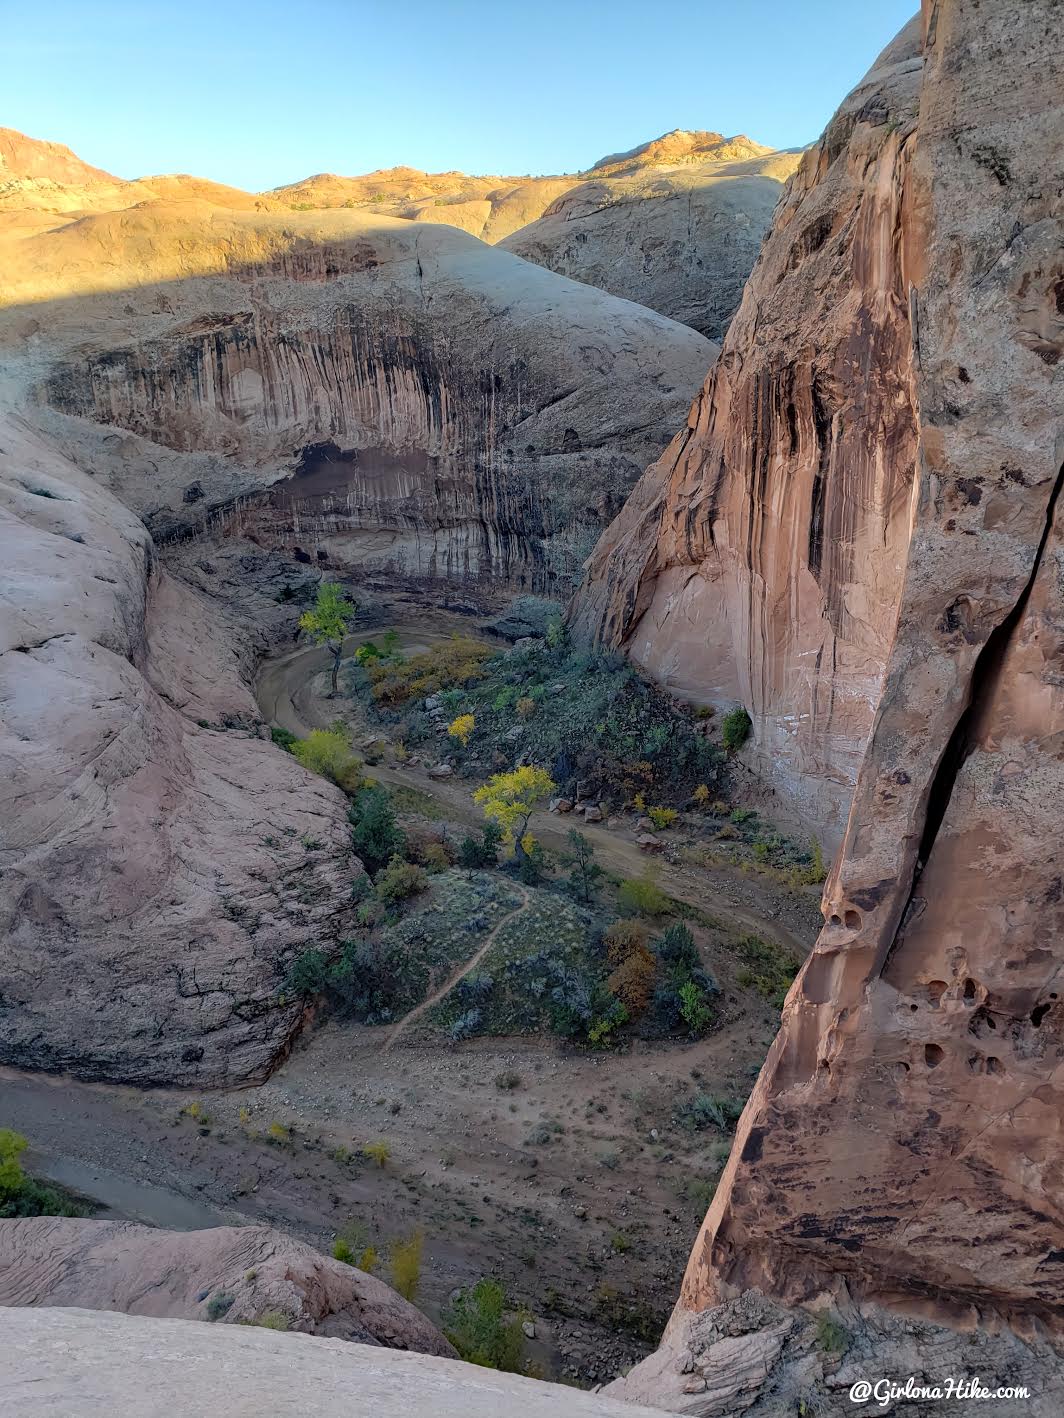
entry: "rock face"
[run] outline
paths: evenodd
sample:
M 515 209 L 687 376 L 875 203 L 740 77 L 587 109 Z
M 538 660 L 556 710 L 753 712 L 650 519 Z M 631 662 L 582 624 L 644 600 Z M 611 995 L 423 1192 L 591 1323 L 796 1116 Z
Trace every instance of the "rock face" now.
M 561 194 L 540 217 L 503 240 L 504 248 L 555 271 L 647 305 L 720 341 L 724 336 L 788 178 L 798 166 L 800 154 L 778 153 L 742 138 L 728 140 L 714 133 L 674 133 L 627 154 L 604 159 L 579 183 Z
M 806 761 L 826 784 L 834 771 L 840 812 L 856 777 L 844 840 L 824 893 L 825 929 L 786 1002 L 781 1030 L 745 1111 L 727 1167 L 689 1265 L 668 1342 L 681 1345 L 698 1314 L 750 1288 L 795 1303 L 838 1289 L 954 1322 L 1058 1326 L 1064 1300 L 1061 1258 L 1064 1001 L 1059 981 L 1064 923 L 1058 825 L 1064 797 L 1064 473 L 1062 197 L 1064 190 L 1064 11 L 1049 3 L 990 8 L 973 0 L 938 0 L 893 44 L 804 161 L 714 373 L 679 438 L 596 554 L 583 615 L 665 675 L 686 654 L 689 675 L 752 706 L 759 754 L 779 753 L 784 786 Z M 808 346 L 809 327 L 779 328 L 796 280 L 821 299 L 827 334 Z
M 918 29 L 914 24 L 887 50 L 801 162 L 751 279 L 718 363 L 691 409 L 686 426 L 644 478 L 595 551 L 576 610 L 579 621 L 606 642 L 619 645 L 682 697 L 725 707 L 743 703 L 755 718 L 753 760 L 768 782 L 837 845 L 871 723 L 893 632 L 908 540 L 918 438 L 907 288 L 913 276 L 911 163 L 921 67 Z
M 7 252 L 1 337 L 19 345 L 10 369 L 56 439 L 140 512 L 160 537 L 196 529 L 213 510 L 286 481 L 248 510 L 243 525 L 274 544 L 341 568 L 368 566 L 410 578 L 502 581 L 534 587 L 567 586 L 604 523 L 617 511 L 643 465 L 664 446 L 715 353 L 715 346 L 684 326 L 526 263 L 449 228 L 342 211 L 284 214 L 235 212 L 197 201 L 156 201 L 125 211 L 89 215 L 27 237 L 17 225 Z
M 264 1315 L 283 1316 L 292 1331 L 453 1358 L 451 1345 L 420 1311 L 372 1275 L 324 1256 L 303 1243 L 267 1226 L 226 1227 L 184 1232 L 169 1232 L 130 1223 L 42 1217 L 0 1223 L 0 1306 L 70 1306 L 165 1318 L 215 1320 L 227 1324 L 254 1324 Z
M 66 1309 L 11 1310 L 4 1318 L 4 1344 L 0 1349 L 0 1391 L 20 1418 L 75 1418 L 95 1411 L 113 1418 L 180 1418 L 215 1413 L 231 1418 L 307 1418 L 348 1418 L 353 1412 L 381 1418 L 496 1418 L 503 1413 L 529 1418 L 651 1418 L 655 1410 L 567 1387 L 514 1376 L 456 1361 L 298 1334 L 273 1333 L 259 1328 L 199 1324 Z
M 144 1083 L 237 1082 L 264 1074 L 299 1024 L 299 1009 L 278 999 L 287 963 L 297 951 L 341 931 L 347 920 L 351 880 L 362 870 L 351 854 L 342 794 L 258 737 L 256 705 L 240 671 L 249 671 L 255 651 L 218 610 L 160 569 L 152 540 L 139 520 L 16 415 L 0 420 L 0 535 L 5 565 L 0 634 L 0 1062 Z

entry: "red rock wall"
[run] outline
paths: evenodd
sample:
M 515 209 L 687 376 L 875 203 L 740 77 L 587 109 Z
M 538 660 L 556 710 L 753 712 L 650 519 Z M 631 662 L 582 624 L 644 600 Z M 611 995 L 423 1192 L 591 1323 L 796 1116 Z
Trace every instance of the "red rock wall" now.
M 808 813 L 823 839 L 837 845 L 878 698 L 893 631 L 909 533 L 918 432 L 911 354 L 909 285 L 918 278 L 911 171 L 920 69 L 918 23 L 911 23 L 846 102 L 792 180 L 717 363 L 691 410 L 687 426 L 645 478 L 596 548 L 574 615 L 585 629 L 628 652 L 667 685 L 697 702 L 747 706 L 756 724 L 751 754 L 760 771 L 790 804 Z
M 849 342 L 834 324 L 813 356 L 813 370 L 832 365 L 832 428 L 853 419 L 845 454 L 829 461 L 821 567 L 835 565 L 822 615 L 853 614 L 862 584 L 878 605 L 860 693 L 874 696 L 849 726 L 867 738 L 842 847 L 825 891 L 825 927 L 784 1008 L 782 1028 L 740 1123 L 733 1154 L 688 1266 L 677 1318 L 753 1286 L 786 1300 L 803 1300 L 844 1275 L 852 1293 L 917 1305 L 941 1318 L 989 1311 L 1058 1320 L 1064 1297 L 1064 735 L 1064 403 L 1059 372 L 1064 346 L 1064 83 L 1064 9 L 1048 1 L 1009 6 L 942 0 L 925 7 L 926 53 L 915 138 L 885 135 L 863 170 L 870 186 L 858 212 L 878 210 L 879 193 L 901 214 L 902 239 L 851 244 L 850 271 L 866 273 L 851 300 Z M 804 212 L 794 190 L 742 308 L 747 343 L 730 343 L 665 471 L 641 575 L 614 575 L 601 550 L 593 571 L 611 590 L 601 622 L 649 658 L 671 621 L 661 599 L 663 577 L 701 579 L 730 622 L 731 683 L 719 669 L 713 689 L 752 694 L 763 741 L 790 691 L 829 706 L 853 683 L 856 632 L 845 641 L 847 670 L 788 671 L 804 647 L 794 631 L 812 567 L 799 549 L 809 517 L 785 541 L 783 508 L 795 480 L 816 478 L 800 449 L 807 425 L 798 420 L 798 451 L 780 461 L 776 403 L 735 402 L 735 371 L 758 359 L 756 305 L 773 300 L 764 279 L 783 265 L 780 243 Z M 832 732 L 841 711 L 828 707 L 820 751 L 828 768 L 857 760 L 847 741 L 836 755 Z M 838 117 L 795 184 L 807 188 L 829 160 Z M 910 537 L 898 503 L 916 454 Z M 899 309 L 907 279 L 913 280 L 911 350 Z M 862 137 L 858 121 L 836 163 L 853 165 Z M 728 656 L 729 642 L 715 625 L 712 655 Z M 869 525 L 887 539 L 873 558 Z M 683 561 L 676 548 L 696 546 L 702 559 Z M 795 345 L 794 384 L 807 379 Z M 772 391 L 787 378 L 781 354 Z

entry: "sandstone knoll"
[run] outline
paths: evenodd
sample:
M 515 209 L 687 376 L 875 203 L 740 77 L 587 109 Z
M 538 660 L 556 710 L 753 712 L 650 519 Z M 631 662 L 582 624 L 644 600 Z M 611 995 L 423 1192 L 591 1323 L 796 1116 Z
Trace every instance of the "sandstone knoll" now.
M 470 176 L 460 172 L 430 173 L 407 167 L 398 167 L 351 178 L 322 173 L 262 194 L 297 209 L 337 207 L 370 209 L 382 215 L 455 226 L 490 243 L 501 239 L 537 217 L 558 197 L 580 179 L 571 176 L 517 177 Z
M 719 341 L 732 317 L 786 181 L 798 166 L 800 154 L 775 152 L 744 138 L 724 139 L 721 134 L 676 132 L 627 153 L 606 158 L 547 207 L 543 214 L 505 239 L 504 248 L 553 270 L 652 307 Z
M 265 1224 L 174 1232 L 123 1222 L 43 1217 L 5 1221 L 0 1227 L 0 1307 L 77 1307 L 170 1319 L 209 1320 L 208 1306 L 211 1296 L 230 1302 L 219 1318 L 224 1324 L 253 1324 L 265 1314 L 283 1315 L 292 1331 L 452 1358 L 453 1348 L 419 1310 L 374 1276 L 326 1256 Z
M 0 537 L 5 567 L 0 614 L 0 1059 L 6 1064 L 148 1083 L 235 1082 L 264 1075 L 300 1023 L 298 1007 L 278 1003 L 287 961 L 311 939 L 336 939 L 347 920 L 350 882 L 361 868 L 349 852 L 343 796 L 258 737 L 257 712 L 246 681 L 258 647 L 222 610 L 164 572 L 142 521 L 16 414 L 0 419 Z
M 130 209 L 144 203 L 202 201 L 236 211 L 280 212 L 337 209 L 361 211 L 363 215 L 453 226 L 491 244 L 505 240 L 516 254 L 552 270 L 645 305 L 718 340 L 731 317 L 785 181 L 798 164 L 797 154 L 772 150 L 741 135 L 730 139 L 714 132 L 677 130 L 627 152 L 604 158 L 584 174 L 534 177 L 471 176 L 458 171 L 432 173 L 401 166 L 350 178 L 325 172 L 257 194 L 184 174 L 124 180 L 80 162 L 69 149 L 33 140 L 13 130 L 0 128 L 0 208 L 24 234 L 52 229 L 48 217 Z
M 198 1418 L 209 1413 L 234 1418 L 307 1418 L 347 1418 L 356 1413 L 388 1418 L 493 1418 L 509 1413 L 525 1418 L 652 1418 L 656 1410 L 580 1390 L 430 1356 L 258 1328 L 196 1324 L 191 1322 L 53 1308 L 12 1311 L 4 1320 L 4 1345 L 0 1350 L 0 1388 L 22 1418 L 43 1418 L 97 1412 L 112 1418 Z
M 63 447 L 105 479 L 159 536 L 196 528 L 209 511 L 289 481 L 247 511 L 248 525 L 267 541 L 340 568 L 372 566 L 415 578 L 485 579 L 539 586 L 566 584 L 650 457 L 660 452 L 716 351 L 695 332 L 654 313 L 542 270 L 453 229 L 340 210 L 306 213 L 235 212 L 202 201 L 158 202 L 92 215 L 2 240 L 0 342 L 8 343 L 10 382 Z
M 667 678 L 751 707 L 754 765 L 800 806 L 810 826 L 846 831 L 824 894 L 825 927 L 785 1004 L 781 1030 L 747 1106 L 658 1359 L 629 1378 L 623 1391 L 696 1414 L 731 1412 L 723 1347 L 730 1306 L 755 1290 L 775 1300 L 873 1312 L 877 1306 L 985 1334 L 1006 1324 L 1033 1340 L 1006 1373 L 1034 1372 L 1040 1411 L 1059 1411 L 1059 1365 L 1036 1337 L 1059 1329 L 1064 1300 L 1061 1258 L 1064 1007 L 1059 980 L 1064 933 L 1058 827 L 1064 795 L 1062 402 L 1064 121 L 1060 75 L 1064 17 L 1058 6 L 988 7 L 973 0 L 936 0 L 889 47 L 801 163 L 715 368 L 675 444 L 644 480 L 596 552 L 578 616 Z M 768 1384 L 796 1371 L 784 1331 L 749 1323 L 748 1365 Z M 751 1412 L 770 1412 L 767 1386 Z

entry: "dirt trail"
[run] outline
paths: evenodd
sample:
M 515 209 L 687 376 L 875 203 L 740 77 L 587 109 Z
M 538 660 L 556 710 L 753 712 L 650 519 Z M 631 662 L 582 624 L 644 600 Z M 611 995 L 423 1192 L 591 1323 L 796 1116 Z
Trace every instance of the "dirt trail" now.
M 566 850 L 568 830 L 575 825 L 592 843 L 601 866 L 622 877 L 640 876 L 653 861 L 661 887 L 673 898 L 695 908 L 718 914 L 744 930 L 759 934 L 804 957 L 815 938 L 820 921 L 811 897 L 804 912 L 794 913 L 794 901 L 768 884 L 753 887 L 749 879 L 726 868 L 692 869 L 647 857 L 627 829 L 608 829 L 598 825 L 538 812 L 531 818 L 530 829 L 550 850 Z M 316 647 L 304 647 L 263 663 L 256 684 L 256 697 L 265 720 L 300 736 L 329 724 L 350 701 L 331 701 L 316 689 L 315 680 L 329 668 L 330 656 Z M 480 825 L 466 783 L 432 779 L 424 768 L 373 766 L 371 775 L 385 783 L 416 788 L 438 802 L 451 820 L 470 825 Z M 467 621 L 440 616 L 438 622 L 427 615 L 425 626 L 412 627 L 394 623 L 405 652 L 415 653 L 445 639 L 457 630 L 469 635 L 477 629 Z M 347 654 L 372 636 L 364 633 L 344 643 Z M 785 910 L 798 916 L 793 927 L 780 917 Z M 756 892 L 759 899 L 755 906 L 748 898 Z M 779 913 L 759 909 L 762 902 Z
M 491 931 L 475 954 L 455 973 L 395 1025 L 382 1048 L 382 1053 L 389 1051 L 407 1027 L 441 1000 L 464 978 L 473 971 L 488 952 L 499 932 L 522 911 L 528 907 L 528 895 L 521 886 L 515 886 L 522 898 L 521 904 L 506 914 Z

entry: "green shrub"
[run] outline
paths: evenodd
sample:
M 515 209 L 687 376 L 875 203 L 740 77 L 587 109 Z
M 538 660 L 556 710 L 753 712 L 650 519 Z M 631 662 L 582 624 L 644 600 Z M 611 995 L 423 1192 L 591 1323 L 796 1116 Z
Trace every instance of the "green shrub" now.
M 274 725 L 270 730 L 271 738 L 274 744 L 290 752 L 299 741 L 298 736 L 286 729 Z
M 481 869 L 496 866 L 498 858 L 498 853 L 504 834 L 498 823 L 489 818 L 484 824 L 479 840 L 468 834 L 459 847 L 459 865 L 468 869 Z
M 390 1261 L 391 1283 L 396 1292 L 413 1304 L 419 1285 L 423 1246 L 423 1231 L 415 1230 L 406 1240 L 393 1244 L 391 1252 Z
M 675 1113 L 675 1120 L 683 1127 L 692 1131 L 701 1131 L 711 1126 L 723 1132 L 730 1131 L 742 1112 L 742 1106 L 727 1099 L 717 1098 L 703 1092 L 698 1092 L 680 1106 Z
M 400 855 L 395 855 L 377 875 L 374 882 L 374 893 L 378 900 L 387 903 L 395 903 L 406 899 L 426 889 L 428 881 L 425 871 L 418 865 L 405 861 Z
M 745 964 L 737 973 L 736 977 L 739 984 L 753 989 L 777 1008 L 782 1008 L 787 993 L 796 975 L 798 966 L 792 955 L 776 943 L 767 941 L 755 935 L 749 935 L 739 940 L 737 950 Z
M 341 1237 L 337 1237 L 332 1246 L 332 1255 L 334 1259 L 342 1263 L 353 1266 L 355 1262 L 355 1253 L 350 1243 Z
M 657 829 L 666 829 L 675 823 L 678 817 L 678 811 L 672 808 L 660 806 L 652 806 L 647 809 L 647 814 Z
M 459 1292 L 443 1310 L 442 1324 L 445 1335 L 464 1361 L 511 1374 L 526 1372 L 523 1330 L 519 1318 L 505 1319 L 506 1304 L 503 1290 L 494 1280 L 480 1279 L 472 1289 Z
M 290 1329 L 290 1317 L 279 1310 L 264 1311 L 254 1322 L 254 1326 L 276 1331 L 286 1332 Z
M 211 1296 L 207 1303 L 206 1314 L 209 1321 L 214 1322 L 224 1317 L 232 1307 L 235 1302 L 235 1297 L 225 1292 L 218 1292 Z
M 682 967 L 689 971 L 698 967 L 701 963 L 699 953 L 693 937 L 687 926 L 682 923 L 675 923 L 667 928 L 658 940 L 653 943 L 653 948 L 662 960 L 670 965 Z
M 816 1329 L 816 1343 L 821 1350 L 830 1354 L 843 1354 L 850 1345 L 850 1333 L 841 1323 L 827 1315 L 822 1315 L 817 1318 Z
M 391 1147 L 385 1140 L 365 1144 L 362 1149 L 363 1155 L 368 1159 L 375 1162 L 378 1167 L 383 1169 L 391 1158 Z
M 747 710 L 743 707 L 737 707 L 724 716 L 721 722 L 723 746 L 727 752 L 734 753 L 743 746 L 749 737 L 752 727 L 752 720 Z
M 81 1217 L 87 1214 L 86 1209 L 59 1189 L 26 1176 L 22 1168 L 20 1159 L 28 1144 L 27 1139 L 10 1129 L 0 1127 L 0 1218 L 19 1218 L 46 1215 Z
M 302 997 L 311 997 L 324 991 L 328 983 L 329 969 L 328 959 L 322 951 L 313 948 L 303 952 L 292 961 L 285 979 L 284 994 Z
M 715 1013 L 707 994 L 695 981 L 688 979 L 678 989 L 681 1016 L 693 1035 L 700 1036 L 708 1032 L 714 1021 Z
M 669 910 L 670 902 L 667 896 L 648 874 L 641 878 L 622 880 L 618 894 L 618 906 L 626 915 L 639 915 L 653 917 L 663 915 Z
M 304 768 L 326 777 L 347 791 L 355 791 L 361 780 L 362 762 L 352 750 L 346 733 L 338 730 L 313 730 L 306 738 L 291 744 L 291 751 Z
M 382 787 L 362 788 L 349 810 L 349 819 L 352 824 L 352 847 L 370 873 L 374 873 L 387 864 L 392 857 L 403 852 L 406 840 L 397 825 L 393 808 L 387 792 Z

